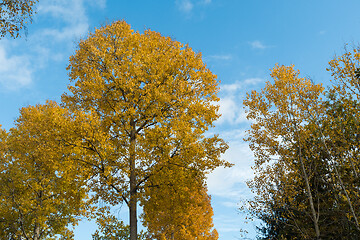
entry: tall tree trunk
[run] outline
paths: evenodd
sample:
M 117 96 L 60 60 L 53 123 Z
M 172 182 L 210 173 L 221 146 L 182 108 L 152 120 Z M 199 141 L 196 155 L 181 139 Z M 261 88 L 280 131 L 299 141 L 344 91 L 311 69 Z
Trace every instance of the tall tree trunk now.
M 331 164 L 335 172 L 335 174 L 338 179 L 342 190 L 345 195 L 347 203 L 348 203 L 351 213 L 355 221 L 357 230 L 360 231 L 360 227 L 359 223 L 358 218 L 354 209 L 352 203 L 345 186 L 342 180 L 342 178 L 338 170 L 337 166 L 335 162 L 335 158 L 332 155 L 325 140 L 325 137 L 321 129 L 320 129 L 322 140 L 328 155 L 330 157 L 332 164 Z
M 350 210 L 355 221 L 357 230 L 360 231 L 360 227 L 359 222 L 354 209 L 350 198 L 343 182 L 341 176 L 338 171 L 337 166 L 334 164 L 333 164 L 335 172 L 339 180 L 340 185 L 346 197 L 347 202 L 349 206 Z
M 332 155 L 325 140 L 326 138 L 323 132 L 321 127 L 318 128 L 321 134 L 321 139 L 327 153 L 331 161 L 331 164 L 335 171 L 335 174 L 339 181 L 342 190 L 343 190 L 352 215 L 355 221 L 357 230 L 359 230 L 360 232 L 360 227 L 358 219 L 347 191 L 345 186 L 339 173 L 337 166 L 335 162 L 335 158 Z M 319 122 L 320 117 L 317 115 L 312 114 L 310 110 L 308 108 L 307 111 L 309 115 L 313 121 L 317 126 L 321 126 L 320 121 Z M 356 169 L 352 168 L 354 169 L 354 173 L 357 175 Z
M 38 216 L 36 216 L 36 220 L 35 222 L 33 240 L 39 240 L 40 238 L 40 227 L 38 221 Z M 37 204 L 38 209 L 42 209 L 42 191 L 40 190 L 37 197 Z
M 308 175 L 305 168 L 304 163 L 301 156 L 301 147 L 299 147 L 299 159 L 301 166 L 306 186 L 306 190 L 309 200 L 311 210 L 312 214 L 312 217 L 314 225 L 316 235 L 316 239 L 321 239 L 320 236 L 320 231 L 318 221 L 318 214 L 315 209 L 313 198 L 311 191 Z
M 130 240 L 137 240 L 137 194 L 136 183 L 136 179 L 135 152 L 135 148 L 136 134 L 135 123 L 132 119 L 131 121 L 130 146 L 130 154 L 129 158 L 130 166 L 130 201 L 129 205 L 130 223 Z
M 302 148 L 300 138 L 300 134 L 298 130 L 298 128 L 296 124 L 294 124 L 294 127 L 299 146 L 298 147 L 299 151 L 298 156 L 299 161 L 301 165 L 301 169 L 303 173 L 303 177 L 305 181 L 306 186 L 306 190 L 308 197 L 309 202 L 311 210 L 312 218 L 314 226 L 316 237 L 317 240 L 321 239 L 320 236 L 320 230 L 318 220 L 319 213 L 317 213 L 314 204 L 313 197 L 311 191 L 308 174 L 307 174 L 306 170 L 302 156 Z
M 34 235 L 33 240 L 39 240 L 40 238 L 40 227 L 38 223 L 35 223 L 34 231 Z

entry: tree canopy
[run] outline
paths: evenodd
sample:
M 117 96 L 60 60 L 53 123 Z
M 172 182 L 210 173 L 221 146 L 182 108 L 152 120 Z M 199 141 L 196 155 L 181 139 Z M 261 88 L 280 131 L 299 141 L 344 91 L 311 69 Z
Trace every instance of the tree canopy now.
M 333 85 L 325 92 L 320 84 L 315 84 L 308 78 L 299 78 L 299 71 L 295 71 L 293 67 L 277 66 L 272 70 L 273 83 L 267 82 L 265 88 L 259 92 L 254 91 L 248 94 L 244 104 L 247 108 L 248 119 L 253 120 L 246 139 L 255 155 L 255 177 L 248 183 L 250 188 L 256 193 L 256 197 L 248 203 L 251 215 L 263 220 L 264 224 L 258 228 L 264 239 L 335 239 L 341 236 L 348 239 L 359 239 L 360 233 L 358 216 L 359 206 L 359 143 L 358 139 L 359 125 L 357 118 L 359 111 L 359 90 L 357 68 L 360 59 L 358 49 L 354 49 L 330 61 L 330 70 L 334 78 Z
M 84 180 L 84 176 L 74 160 L 71 150 L 61 144 L 59 136 L 63 136 L 70 120 L 67 111 L 52 101 L 44 105 L 22 108 L 20 116 L 16 122 L 16 126 L 7 133 L 1 130 L 0 135 L 1 142 L 0 147 L 1 156 L 0 167 L 0 239 L 31 239 L 35 240 L 48 239 L 72 239 L 73 234 L 69 227 L 77 223 L 80 217 L 86 213 L 86 201 L 87 191 Z
M 143 203 L 148 181 L 166 176 L 166 170 L 178 168 L 180 174 L 183 169 L 192 169 L 201 173 L 204 179 L 205 174 L 220 166 L 231 166 L 219 157 L 227 148 L 226 143 L 216 135 L 205 138 L 204 134 L 219 116 L 217 103 L 218 82 L 215 75 L 208 70 L 202 60 L 200 53 L 196 53 L 189 47 L 151 30 L 147 30 L 143 33 L 133 31 L 125 21 L 117 21 L 96 30 L 79 43 L 79 47 L 75 54 L 70 57 L 69 73 L 70 79 L 74 84 L 69 87 L 70 92 L 62 97 L 63 104 L 73 115 L 83 119 L 81 129 L 74 135 L 74 139 L 80 139 L 79 144 L 73 144 L 79 148 L 86 149 L 90 158 L 84 165 L 94 176 L 91 187 L 96 194 L 95 198 L 100 198 L 111 204 L 126 203 L 130 211 L 130 239 L 136 239 L 137 231 L 137 202 Z

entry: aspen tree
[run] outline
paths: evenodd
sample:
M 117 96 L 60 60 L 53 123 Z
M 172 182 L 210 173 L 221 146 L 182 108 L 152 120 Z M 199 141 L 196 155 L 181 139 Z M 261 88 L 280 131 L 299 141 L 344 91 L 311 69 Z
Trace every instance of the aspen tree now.
M 295 171 L 294 177 L 299 177 L 305 182 L 305 190 L 310 208 L 311 212 L 311 218 L 315 232 L 315 238 L 320 239 L 321 234 L 319 226 L 319 209 L 317 209 L 310 182 L 310 173 L 305 163 L 307 157 L 304 151 L 306 140 L 311 132 L 305 127 L 311 120 L 305 109 L 321 114 L 322 110 L 319 106 L 320 96 L 323 90 L 323 86 L 314 84 L 308 79 L 299 77 L 299 71 L 294 70 L 293 66 L 288 67 L 276 65 L 272 71 L 271 75 L 274 80 L 274 83 L 267 82 L 265 88 L 260 92 L 252 91 L 251 94 L 247 94 L 244 104 L 247 108 L 247 118 L 253 122 L 245 140 L 249 142 L 251 148 L 255 155 L 255 164 L 254 169 L 256 176 L 250 185 L 254 188 L 258 195 L 270 200 L 269 192 L 273 192 L 266 189 L 269 184 L 276 182 L 279 175 L 284 172 Z M 293 160 L 296 160 L 298 165 L 294 171 L 293 168 Z M 274 164 L 271 164 L 271 159 L 277 159 Z

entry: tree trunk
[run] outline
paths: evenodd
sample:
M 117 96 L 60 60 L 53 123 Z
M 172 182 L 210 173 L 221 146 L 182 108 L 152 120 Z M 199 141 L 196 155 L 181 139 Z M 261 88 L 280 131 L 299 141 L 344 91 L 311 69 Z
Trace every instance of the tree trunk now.
M 39 240 L 40 238 L 40 227 L 38 223 L 38 215 L 36 218 L 34 229 L 34 235 L 33 240 Z M 42 191 L 40 190 L 37 197 L 37 205 L 38 205 L 37 207 L 41 209 L 42 207 Z
M 359 230 L 360 232 L 360 228 L 357 216 L 356 215 L 355 211 L 351 202 L 351 200 L 348 194 L 344 184 L 341 177 L 339 173 L 336 165 L 334 163 L 334 169 L 337 176 L 339 180 L 340 185 L 346 197 L 347 202 L 350 208 L 350 210 L 355 221 L 357 230 Z
M 316 212 L 310 186 L 308 176 L 305 168 L 304 163 L 301 156 L 301 149 L 299 146 L 300 150 L 300 154 L 299 159 L 303 173 L 306 186 L 306 189 L 309 200 L 311 210 L 312 214 L 313 221 L 316 235 L 316 239 L 321 239 L 320 236 L 320 231 L 318 223 L 318 215 Z
M 360 227 L 358 219 L 347 191 L 337 167 L 334 157 L 332 156 L 327 144 L 325 140 L 325 137 L 323 133 L 320 128 L 322 140 L 323 143 L 327 152 L 327 153 L 331 160 L 333 168 L 334 168 L 336 177 L 338 178 L 341 188 L 342 189 L 344 193 L 348 204 L 350 208 L 351 213 L 355 221 L 357 230 L 359 230 L 360 232 Z M 356 174 L 356 171 L 355 172 Z
M 40 238 L 40 228 L 38 224 L 36 222 L 34 229 L 34 236 L 33 240 L 39 240 Z
M 359 222 L 354 209 L 351 202 L 350 198 L 348 195 L 347 191 L 343 182 L 341 176 L 338 171 L 336 164 L 335 163 L 334 164 L 335 160 L 331 153 L 325 140 L 326 139 L 321 127 L 317 128 L 320 130 L 321 135 L 321 139 L 324 146 L 328 155 L 330 158 L 332 163 L 331 164 L 335 171 L 335 174 L 339 181 L 341 188 L 343 191 L 346 197 L 347 202 L 350 208 L 350 210 L 355 221 L 357 230 L 359 230 L 360 232 L 360 227 Z M 321 126 L 319 119 L 319 116 L 315 116 L 308 110 L 308 112 L 310 116 L 313 121 L 317 126 Z M 355 168 L 352 169 L 354 169 L 354 173 L 357 175 Z
M 315 228 L 316 238 L 317 240 L 321 239 L 320 236 L 320 230 L 318 220 L 318 214 L 315 209 L 313 198 L 311 191 L 308 174 L 307 174 L 303 160 L 302 155 L 301 147 L 300 135 L 297 129 L 298 129 L 296 125 L 294 125 L 298 141 L 299 146 L 298 147 L 299 149 L 298 158 L 301 165 L 301 169 L 303 173 L 303 177 L 305 181 L 306 186 L 306 190 L 308 197 L 311 210 L 314 227 Z
M 135 152 L 135 142 L 136 138 L 135 123 L 132 119 L 130 125 L 131 123 L 130 144 L 130 154 L 129 158 L 130 166 L 130 201 L 129 205 L 130 229 L 130 240 L 137 240 L 137 198 L 136 179 Z

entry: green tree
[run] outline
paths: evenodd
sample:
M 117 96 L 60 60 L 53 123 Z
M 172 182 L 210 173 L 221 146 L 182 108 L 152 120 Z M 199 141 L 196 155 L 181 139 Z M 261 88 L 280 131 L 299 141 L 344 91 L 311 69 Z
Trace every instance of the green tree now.
M 133 31 L 125 21 L 118 21 L 100 28 L 79 43 L 79 48 L 70 59 L 69 72 L 70 80 L 75 84 L 69 87 L 70 94 L 64 94 L 62 98 L 63 104 L 78 118 L 83 118 L 81 127 L 73 137 L 78 144 L 68 143 L 86 150 L 91 159 L 83 162 L 86 169 L 90 169 L 94 177 L 91 186 L 96 194 L 94 198 L 101 198 L 111 204 L 126 203 L 130 213 L 130 240 L 137 240 L 137 204 L 143 201 L 147 180 L 161 177 L 161 172 L 167 169 L 158 166 L 176 165 L 186 168 L 193 168 L 200 172 L 207 173 L 220 166 L 230 166 L 219 157 L 227 149 L 227 145 L 217 136 L 207 137 L 203 135 L 219 116 L 217 103 L 218 82 L 215 75 L 208 70 L 202 60 L 200 53 L 196 53 L 189 47 L 151 30 L 146 30 L 143 34 Z

